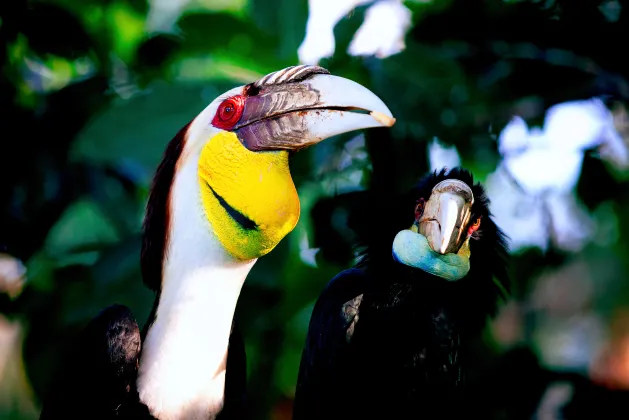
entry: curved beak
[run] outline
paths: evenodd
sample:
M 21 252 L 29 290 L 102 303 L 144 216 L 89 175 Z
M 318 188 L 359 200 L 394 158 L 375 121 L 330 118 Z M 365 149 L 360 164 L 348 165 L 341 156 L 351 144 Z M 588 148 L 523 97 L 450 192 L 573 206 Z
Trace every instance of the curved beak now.
M 317 143 L 329 137 L 351 131 L 375 127 L 390 127 L 396 122 L 390 111 L 380 98 L 363 86 L 351 80 L 328 74 L 314 74 L 304 80 L 278 84 L 264 85 L 253 95 L 246 98 L 244 110 L 240 120 L 234 130 L 245 147 L 252 151 L 275 150 L 299 150 Z
M 467 238 L 466 228 L 471 218 L 471 210 L 474 200 L 472 191 L 468 185 L 461 181 L 451 179 L 440 182 L 433 188 L 430 198 L 425 204 L 424 211 L 419 220 L 419 233 L 426 237 L 431 248 L 436 252 L 442 254 L 457 253 Z

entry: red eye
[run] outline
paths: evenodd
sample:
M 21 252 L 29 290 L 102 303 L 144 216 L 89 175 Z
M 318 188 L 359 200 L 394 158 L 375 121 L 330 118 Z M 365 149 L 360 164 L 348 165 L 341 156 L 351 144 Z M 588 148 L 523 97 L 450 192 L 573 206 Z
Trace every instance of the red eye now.
M 415 220 L 418 221 L 421 216 L 422 216 L 424 211 L 425 201 L 423 198 L 420 198 L 417 202 L 417 204 L 415 210 Z
M 232 129 L 240 119 L 244 108 L 244 97 L 241 95 L 237 95 L 224 100 L 219 106 L 215 116 L 212 122 L 212 126 L 226 130 Z
M 481 221 L 481 217 L 478 217 L 476 221 L 468 228 L 468 235 L 472 235 L 475 232 L 480 228 Z

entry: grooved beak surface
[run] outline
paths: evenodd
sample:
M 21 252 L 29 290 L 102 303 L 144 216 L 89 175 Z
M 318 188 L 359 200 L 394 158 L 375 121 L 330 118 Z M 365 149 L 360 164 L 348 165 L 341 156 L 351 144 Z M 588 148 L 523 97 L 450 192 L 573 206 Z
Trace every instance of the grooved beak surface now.
M 246 99 L 245 106 L 240 122 L 236 125 L 235 130 L 242 143 L 250 150 L 299 150 L 317 143 L 332 136 L 356 130 L 377 127 L 390 127 L 396 122 L 390 111 L 380 98 L 363 86 L 351 80 L 327 74 L 316 74 L 309 78 L 298 82 L 273 85 L 262 88 L 259 93 Z
M 464 182 L 456 180 L 445 180 L 435 186 L 429 199 L 426 203 L 423 214 L 419 221 L 419 232 L 426 237 L 431 248 L 436 252 L 442 254 L 457 253 L 467 238 L 466 228 L 471 218 L 471 209 L 474 199 L 471 189 Z

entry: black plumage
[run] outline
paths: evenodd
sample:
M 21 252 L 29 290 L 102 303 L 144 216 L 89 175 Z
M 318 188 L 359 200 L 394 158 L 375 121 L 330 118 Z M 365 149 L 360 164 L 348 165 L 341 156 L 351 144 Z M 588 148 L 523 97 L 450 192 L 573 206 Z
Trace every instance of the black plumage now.
M 74 348 L 67 356 L 46 399 L 39 420 L 68 419 L 124 419 L 153 420 L 146 406 L 140 402 L 135 384 L 141 352 L 141 343 L 144 338 L 130 309 L 123 305 L 113 305 L 106 308 L 91 321 L 82 333 Z M 244 406 L 246 371 L 246 360 L 244 343 L 240 332 L 234 322 L 230 338 L 226 372 L 225 403 L 223 410 L 216 419 L 241 419 L 245 416 Z
M 505 237 L 490 217 L 489 202 L 482 186 L 474 183 L 471 173 L 459 167 L 449 172 L 444 170 L 430 174 L 407 193 L 393 201 L 385 202 L 385 209 L 375 220 L 370 220 L 369 237 L 365 238 L 366 250 L 356 267 L 340 273 L 330 281 L 315 304 L 302 357 L 295 397 L 294 416 L 296 420 L 327 418 L 451 418 L 465 413 L 464 395 L 461 391 L 465 381 L 469 342 L 480 335 L 488 316 L 494 315 L 499 297 L 508 291 L 507 266 L 508 250 Z M 480 228 L 470 240 L 470 272 L 459 281 L 449 282 L 418 269 L 396 262 L 392 256 L 392 241 L 398 232 L 411 226 L 415 219 L 415 206 L 419 199 L 428 199 L 434 186 L 445 179 L 458 179 L 470 186 L 476 199 L 472 207 L 472 221 L 482 216 Z
M 76 419 L 81 418 L 96 418 L 101 419 L 112 418 L 119 406 L 126 400 L 137 373 L 137 362 L 141 347 L 139 328 L 130 310 L 123 305 L 114 305 L 109 307 L 90 322 L 68 356 L 43 407 L 40 419 L 44 420 L 62 418 Z

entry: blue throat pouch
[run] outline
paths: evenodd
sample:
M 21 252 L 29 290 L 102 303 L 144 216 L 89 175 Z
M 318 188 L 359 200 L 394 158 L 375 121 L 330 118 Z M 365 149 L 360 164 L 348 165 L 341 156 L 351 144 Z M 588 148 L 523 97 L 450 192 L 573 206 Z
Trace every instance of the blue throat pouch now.
M 420 269 L 426 272 L 449 281 L 456 281 L 461 279 L 466 276 L 470 268 L 470 262 L 469 239 L 464 243 L 456 254 L 452 253 L 443 255 L 432 250 L 425 236 L 417 232 L 417 228 L 414 224 L 410 229 L 406 229 L 399 232 L 396 236 L 393 242 L 392 252 L 395 260 L 403 264 Z

